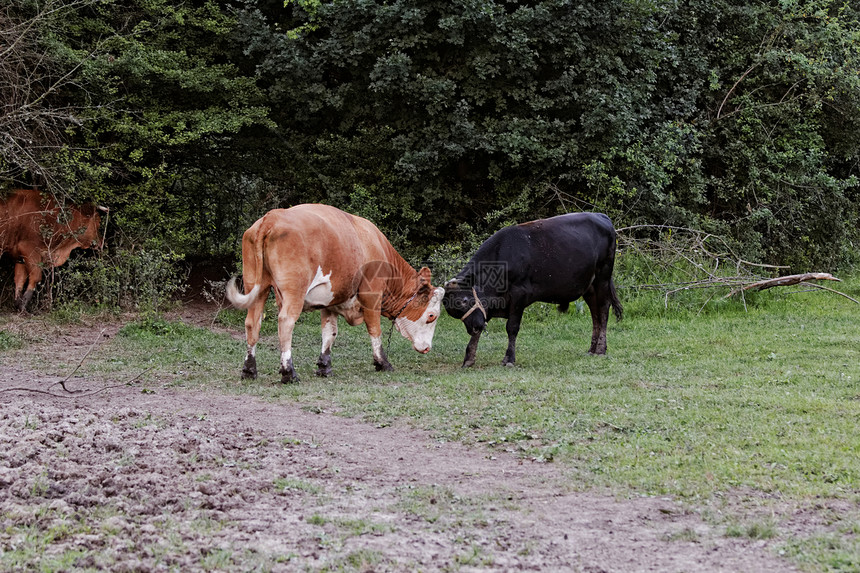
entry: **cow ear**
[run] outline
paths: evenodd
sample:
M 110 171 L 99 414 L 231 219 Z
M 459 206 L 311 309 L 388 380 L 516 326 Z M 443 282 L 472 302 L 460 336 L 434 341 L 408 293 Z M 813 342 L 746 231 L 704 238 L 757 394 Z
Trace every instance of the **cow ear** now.
M 429 293 L 431 286 L 431 279 L 432 277 L 430 269 L 427 267 L 422 267 L 418 274 L 418 293 Z

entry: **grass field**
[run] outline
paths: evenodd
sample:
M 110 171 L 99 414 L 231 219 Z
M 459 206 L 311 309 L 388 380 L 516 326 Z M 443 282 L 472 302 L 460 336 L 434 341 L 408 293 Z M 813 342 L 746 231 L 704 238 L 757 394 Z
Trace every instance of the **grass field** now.
M 629 303 L 625 321 L 610 324 L 608 357 L 586 355 L 591 326 L 588 312 L 573 307 L 570 315 L 559 314 L 552 306 L 538 304 L 529 308 L 519 340 L 517 368 L 499 366 L 507 342 L 503 321 L 493 321 L 479 348 L 476 368 L 459 368 L 468 337 L 460 324 L 444 315 L 438 329 L 432 353 L 421 357 L 396 332 L 391 339 L 390 356 L 395 373 L 375 373 L 370 362 L 369 341 L 363 327 L 352 328 L 342 324 L 334 355 L 335 377 L 319 380 L 313 376 L 319 344 L 318 314 L 304 314 L 294 339 L 294 355 L 303 382 L 287 387 L 278 384 L 274 311 L 266 318 L 266 339 L 259 353 L 260 379 L 235 384 L 243 356 L 243 345 L 219 335 L 158 320 L 133 324 L 118 339 L 123 370 L 132 367 L 128 360 L 157 360 L 152 377 L 177 371 L 176 382 L 230 390 L 296 400 L 321 407 L 331 403 L 345 415 L 360 416 L 380 425 L 405 416 L 444 439 L 508 445 L 528 456 L 572 463 L 583 486 L 608 483 L 644 493 L 703 497 L 742 486 L 791 496 L 840 495 L 856 491 L 860 480 L 860 325 L 860 308 L 830 293 L 762 293 L 746 307 L 736 302 L 705 313 L 666 311 Z M 243 315 L 227 310 L 220 321 L 239 326 Z
M 831 293 L 792 288 L 757 293 L 739 301 L 671 300 L 666 308 L 661 297 L 621 290 L 626 316 L 620 324 L 610 320 L 608 356 L 587 356 L 591 325 L 587 309 L 572 305 L 570 314 L 559 314 L 553 306 L 538 304 L 528 309 L 518 342 L 517 367 L 500 366 L 507 340 L 503 321 L 492 321 L 479 347 L 476 367 L 464 371 L 460 366 L 468 337 L 459 321 L 442 316 L 431 354 L 419 355 L 395 332 L 388 355 L 396 371 L 378 374 L 372 368 L 369 340 L 363 327 L 342 326 L 333 355 L 335 376 L 324 380 L 313 376 L 320 341 L 318 313 L 304 314 L 294 337 L 294 358 L 302 383 L 286 386 L 278 384 L 274 309 L 269 311 L 258 356 L 259 380 L 238 382 L 245 344 L 222 334 L 156 318 L 134 322 L 83 366 L 89 373 L 121 379 L 145 370 L 143 381 L 178 384 L 190 389 L 255 394 L 267 399 L 297 401 L 309 409 L 333 411 L 383 426 L 404 419 L 444 440 L 457 440 L 515 452 L 524 457 L 556 463 L 570 475 L 570 488 L 607 488 L 621 496 L 672 495 L 713 513 L 706 517 L 737 522 L 729 531 L 749 537 L 772 535 L 773 520 L 766 515 L 785 507 L 842 499 L 850 509 L 833 513 L 828 535 L 788 537 L 784 550 L 812 569 L 860 571 L 860 495 L 860 306 Z M 244 313 L 223 310 L 218 319 L 221 324 L 241 329 Z M 860 299 L 860 277 L 838 285 L 841 291 Z M 13 339 L 2 344 L 13 349 Z

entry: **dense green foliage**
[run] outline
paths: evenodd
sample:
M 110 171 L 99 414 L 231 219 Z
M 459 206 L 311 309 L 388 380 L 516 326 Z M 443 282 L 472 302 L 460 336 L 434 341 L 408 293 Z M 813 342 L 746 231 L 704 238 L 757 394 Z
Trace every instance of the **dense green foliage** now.
M 556 0 L 539 2 L 294 2 L 287 9 L 246 11 L 241 19 L 261 82 L 272 99 L 273 118 L 290 137 L 292 150 L 311 172 L 297 169 L 299 189 L 345 205 L 355 183 L 373 190 L 385 212 L 425 240 L 442 241 L 463 221 L 484 232 L 506 221 L 553 214 L 561 210 L 594 209 L 609 212 L 618 222 L 687 225 L 734 235 L 752 257 L 787 263 L 836 264 L 854 245 L 845 240 L 855 234 L 860 93 L 860 12 L 843 2 L 636 2 L 609 0 L 588 4 Z
M 372 218 L 408 255 L 425 256 L 438 246 L 483 237 L 504 224 L 574 210 L 602 210 L 620 226 L 653 222 L 693 227 L 731 237 L 745 258 L 765 262 L 831 268 L 856 261 L 860 157 L 860 8 L 842 0 L 685 0 L 598 0 L 589 4 L 558 0 L 429 0 L 253 0 L 176 2 L 172 0 L 51 1 L 13 0 L 3 12 L 4 22 L 35 22 L 21 32 L 21 61 L 38 60 L 48 88 L 35 107 L 64 110 L 68 119 L 34 129 L 31 153 L 37 168 L 3 148 L 0 164 L 11 185 L 35 184 L 79 198 L 91 197 L 113 208 L 109 242 L 116 251 L 165 250 L 181 255 L 234 253 L 242 231 L 268 208 L 304 202 L 324 201 Z M 24 77 L 7 50 L 0 54 L 2 77 Z

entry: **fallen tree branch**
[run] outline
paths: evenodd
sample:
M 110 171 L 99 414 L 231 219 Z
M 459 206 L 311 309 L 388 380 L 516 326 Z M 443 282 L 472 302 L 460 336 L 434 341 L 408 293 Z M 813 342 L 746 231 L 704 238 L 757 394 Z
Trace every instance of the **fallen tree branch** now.
M 805 273 L 767 279 L 754 282 L 733 290 L 722 298 L 727 298 L 747 290 L 753 289 L 762 290 L 779 286 L 791 286 L 800 284 L 831 292 L 846 298 L 859 305 L 859 301 L 846 294 L 834 289 L 810 282 L 807 282 L 811 280 L 828 280 L 840 282 L 842 281 L 828 273 L 816 273 Z
M 98 389 L 91 391 L 82 393 L 78 392 L 70 392 L 67 394 L 59 394 L 46 390 L 37 389 L 22 387 L 15 387 L 0 389 L 0 393 L 10 392 L 14 391 L 48 395 L 57 398 L 62 398 L 67 399 L 87 397 L 95 395 L 110 389 L 117 388 L 129 385 L 154 368 L 152 365 L 131 378 L 125 382 L 116 384 L 106 385 Z M 48 387 L 50 388 L 57 384 L 57 382 Z
M 718 235 L 691 228 L 658 224 L 642 224 L 617 229 L 618 254 L 631 256 L 635 262 L 633 284 L 625 286 L 637 290 L 653 290 L 662 291 L 664 295 L 664 306 L 668 307 L 670 297 L 684 291 L 717 288 L 727 289 L 730 293 L 720 298 L 725 299 L 740 294 L 746 309 L 745 290 L 762 290 L 779 286 L 804 285 L 832 292 L 860 305 L 859 301 L 839 291 L 808 282 L 814 280 L 841 281 L 828 273 L 811 272 L 767 278 L 762 275 L 762 269 L 768 269 L 769 273 L 782 272 L 790 267 L 752 262 L 743 259 L 736 254 L 727 240 Z M 658 282 L 663 277 L 674 279 L 668 282 Z M 713 299 L 712 294 L 699 310 Z
M 761 280 L 744 285 L 731 291 L 723 298 L 728 298 L 740 292 L 752 289 L 763 290 L 779 286 L 790 286 L 805 283 L 810 280 L 829 280 L 841 282 L 842 281 L 828 273 L 819 273 L 812 272 L 808 273 L 789 275 L 768 279 Z
M 97 343 L 101 340 L 106 328 L 103 328 L 98 335 L 93 341 L 89 348 L 79 361 L 75 368 L 63 379 L 50 385 L 46 390 L 48 393 L 53 386 L 60 385 L 64 391 L 70 394 L 75 394 L 82 391 L 72 391 L 67 389 L 65 383 L 71 379 L 73 375 L 77 372 L 84 362 L 94 349 Z
M 820 285 L 813 283 L 803 282 L 801 284 L 828 291 L 837 294 L 846 298 L 857 304 L 860 304 L 860 301 L 857 300 L 846 294 L 831 288 Z

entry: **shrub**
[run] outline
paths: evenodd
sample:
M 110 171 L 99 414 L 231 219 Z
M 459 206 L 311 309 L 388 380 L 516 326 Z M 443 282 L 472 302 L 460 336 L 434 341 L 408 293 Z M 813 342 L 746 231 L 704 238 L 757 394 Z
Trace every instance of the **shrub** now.
M 101 308 L 117 308 L 154 311 L 169 305 L 176 295 L 185 290 L 186 272 L 181 266 L 184 257 L 171 251 L 120 249 L 114 254 L 102 253 L 100 257 L 71 260 L 57 271 L 57 278 L 53 285 L 54 299 L 61 305 L 75 303 Z

